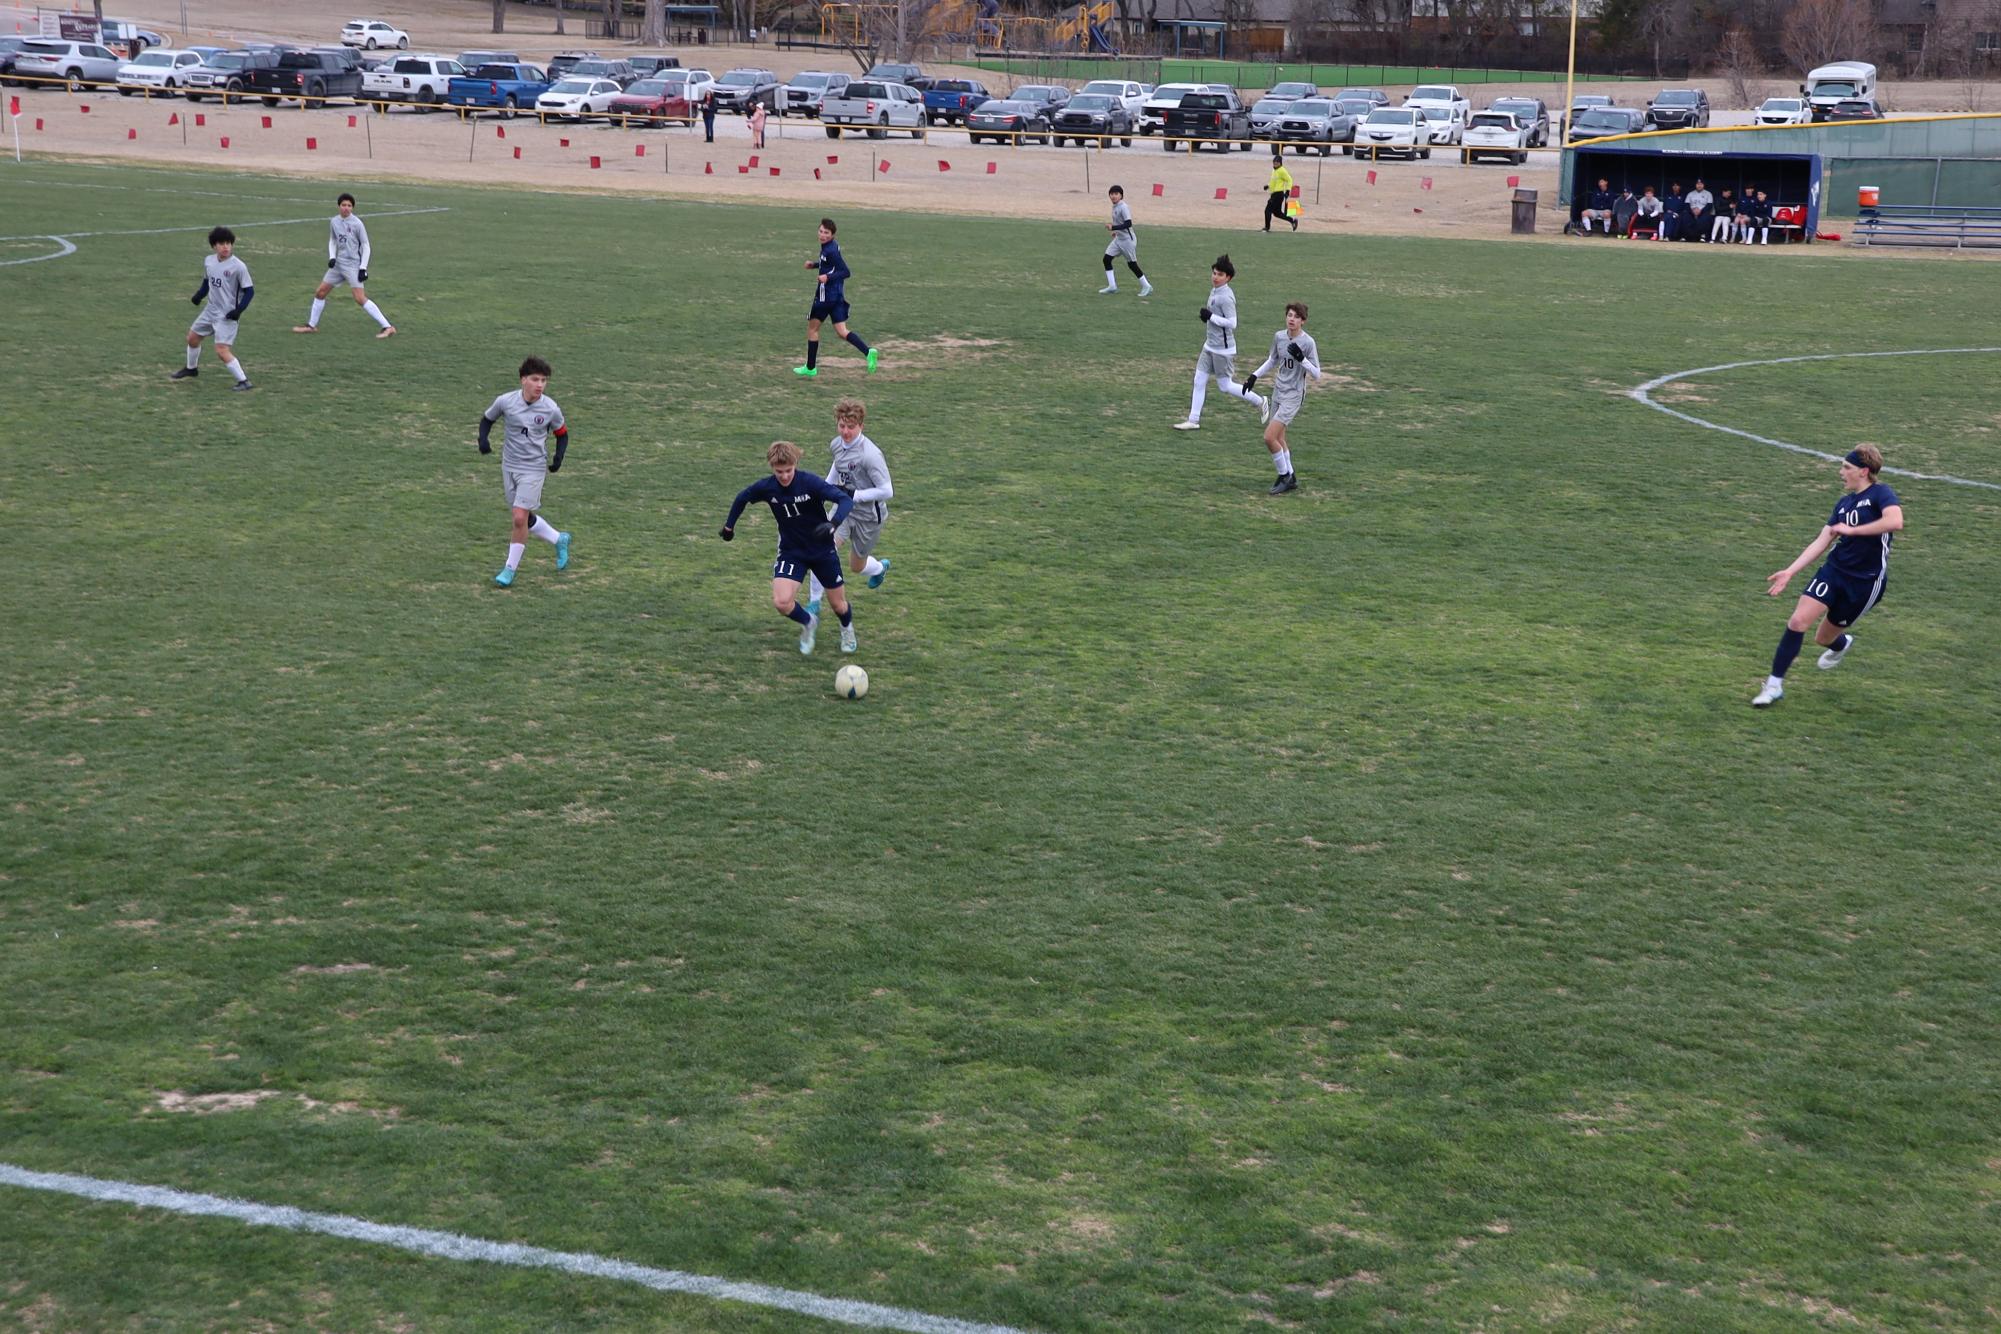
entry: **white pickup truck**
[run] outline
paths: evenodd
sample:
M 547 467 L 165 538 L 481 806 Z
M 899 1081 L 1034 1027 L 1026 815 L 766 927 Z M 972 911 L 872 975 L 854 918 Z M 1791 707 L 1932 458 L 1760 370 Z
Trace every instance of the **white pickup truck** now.
M 436 55 L 399 55 L 378 69 L 364 73 L 360 98 L 366 101 L 413 103 L 425 107 L 442 106 L 445 102 L 450 80 L 468 73 L 456 59 Z
M 858 80 L 848 84 L 839 96 L 830 96 L 822 104 L 820 117 L 829 138 L 839 138 L 844 129 L 862 129 L 872 138 L 883 138 L 893 129 L 907 129 L 915 139 L 925 136 L 926 116 L 921 94 L 906 85 L 880 81 Z

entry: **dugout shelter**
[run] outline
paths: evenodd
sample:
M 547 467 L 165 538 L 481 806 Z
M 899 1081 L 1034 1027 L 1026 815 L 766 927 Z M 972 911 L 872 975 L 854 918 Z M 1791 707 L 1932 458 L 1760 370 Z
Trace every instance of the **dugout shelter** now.
M 1822 159 L 1818 153 L 1754 152 L 1696 148 L 1693 144 L 1647 144 L 1620 141 L 1625 136 L 1600 144 L 1586 143 L 1569 150 L 1570 168 L 1564 179 L 1564 200 L 1573 216 L 1601 177 L 1607 180 L 1615 193 L 1629 184 L 1636 195 L 1651 187 L 1664 199 L 1671 184 L 1678 181 L 1686 192 L 1699 176 L 1716 196 L 1727 188 L 1742 198 L 1747 190 L 1763 189 L 1774 206 L 1805 206 L 1802 240 L 1812 241 L 1819 223 L 1822 188 Z

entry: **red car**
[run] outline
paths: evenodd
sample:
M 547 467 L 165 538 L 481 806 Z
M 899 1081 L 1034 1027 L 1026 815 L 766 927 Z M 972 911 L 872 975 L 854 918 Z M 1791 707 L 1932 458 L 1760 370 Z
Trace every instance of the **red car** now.
M 685 82 L 679 80 L 647 79 L 635 83 L 611 101 L 606 113 L 614 123 L 660 125 L 670 121 L 689 121 L 695 113 L 684 93 Z

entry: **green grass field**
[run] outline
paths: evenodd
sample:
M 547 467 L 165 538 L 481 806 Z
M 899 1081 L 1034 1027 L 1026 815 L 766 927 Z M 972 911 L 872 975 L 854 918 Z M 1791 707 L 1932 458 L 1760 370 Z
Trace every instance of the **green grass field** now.
M 336 183 L 31 164 L 0 172 L 0 236 L 200 228 L 78 238 L 75 256 L 0 269 L 8 405 L 1 500 L 0 1162 L 322 1210 L 1041 1330 L 1993 1327 L 1997 1309 L 2001 644 L 1992 614 L 2001 492 L 1906 480 L 1893 584 L 1839 673 L 1801 662 L 1778 709 L 1747 708 L 1791 603 L 1762 595 L 1838 498 L 1834 466 L 1671 421 L 1622 396 L 1656 374 L 1767 356 L 1992 343 L 1992 270 L 1972 264 L 1699 249 L 1244 234 L 1139 226 L 1155 299 L 1097 298 L 1099 226 L 844 214 L 855 327 L 886 349 L 876 377 L 833 342 L 817 383 L 797 381 L 814 211 L 358 185 L 376 249 L 369 290 L 403 331 L 388 342 L 338 293 L 316 339 L 294 338 L 325 252 L 325 218 Z M 0 1323 L 34 1327 L 821 1330 L 806 1316 L 0 1187 Z M 854 392 L 896 474 L 886 586 L 854 595 L 869 698 L 836 700 L 832 633 L 810 660 L 769 605 L 770 521 L 714 532 L 779 436 L 823 462 L 836 397 Z M 1899 463 L 1997 482 L 1996 354 L 1760 368 L 1677 384 L 1663 397 L 1726 424 L 1835 452 L 1874 439 Z M 1167 430 L 1185 411 L 1209 260 L 1231 250 L 1251 348 L 1303 297 L 1331 373 L 1293 431 L 1302 492 L 1274 500 L 1254 415 L 1213 394 L 1199 434 Z M 548 356 L 577 440 L 544 510 L 578 539 L 566 573 L 534 542 L 513 590 L 494 589 L 508 518 L 473 422 L 528 352 Z M 259 291 L 238 346 L 258 390 L 234 395 L 211 351 L 199 381 L 171 385 L 210 223 L 235 222 Z M 47 252 L 48 241 L 0 239 L 0 261 Z

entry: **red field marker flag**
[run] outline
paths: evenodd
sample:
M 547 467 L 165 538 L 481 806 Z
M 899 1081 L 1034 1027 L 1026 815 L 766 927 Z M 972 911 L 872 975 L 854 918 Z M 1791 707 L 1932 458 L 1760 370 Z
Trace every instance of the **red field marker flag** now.
M 817 167 L 813 169 L 814 180 L 821 180 L 821 169 Z
M 20 100 L 17 94 L 9 97 L 9 115 L 13 118 L 18 120 L 22 114 Z
M 505 126 L 496 126 L 496 135 L 498 139 L 504 140 L 506 136 Z
M 223 150 L 229 148 L 230 144 L 230 139 L 227 135 L 220 138 L 220 146 Z
M 601 163 L 600 155 L 591 155 L 589 161 L 590 169 L 600 169 Z
M 1509 188 L 1519 187 L 1521 178 L 1519 175 L 1512 175 L 1506 178 L 1506 183 Z
M 997 174 L 997 162 L 989 160 L 986 164 L 986 174 L 991 175 Z
M 137 139 L 136 128 L 132 127 L 128 127 L 128 141 L 135 140 Z
M 941 172 L 947 172 L 951 170 L 951 166 L 948 161 L 941 159 L 937 161 L 938 170 Z
M 357 117 L 350 114 L 347 118 L 347 128 L 356 128 L 358 123 Z
M 1373 186 L 1377 183 L 1377 173 L 1373 168 L 1366 172 L 1365 178 L 1368 185 Z
M 1153 197 L 1162 197 L 1164 194 L 1164 185 L 1161 183 L 1153 183 L 1151 192 Z
M 171 114 L 167 125 L 170 127 L 180 124 L 178 113 L 176 112 Z
M 775 165 L 768 168 L 769 176 L 774 178 L 780 175 L 781 169 Z
M 522 156 L 522 150 L 520 146 L 515 146 L 512 151 L 514 160 L 520 160 Z
M 205 126 L 205 114 L 197 113 L 194 118 L 195 127 L 201 127 Z
M 879 164 L 878 169 L 879 173 L 887 173 L 890 169 L 890 164 L 888 160 L 884 158 Z
M 1430 191 L 1433 186 L 1433 178 L 1427 176 L 1421 178 L 1421 189 L 1425 191 Z
M 838 155 L 830 155 L 825 158 L 828 165 L 837 165 L 839 161 Z
M 307 137 L 305 143 L 307 151 L 317 151 L 317 141 L 316 137 Z
M 266 115 L 261 117 L 261 128 L 268 130 L 273 128 L 272 116 Z
M 635 144 L 635 157 L 643 158 L 645 155 L 645 144 Z
M 1217 187 L 1214 195 L 1214 199 L 1220 201 L 1227 199 L 1227 187 Z

